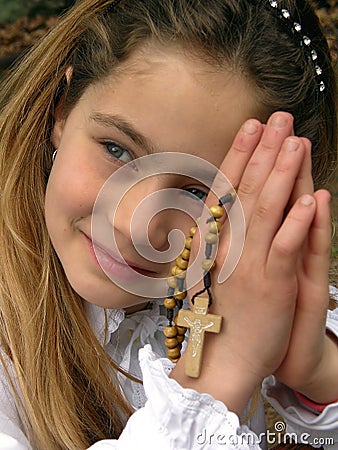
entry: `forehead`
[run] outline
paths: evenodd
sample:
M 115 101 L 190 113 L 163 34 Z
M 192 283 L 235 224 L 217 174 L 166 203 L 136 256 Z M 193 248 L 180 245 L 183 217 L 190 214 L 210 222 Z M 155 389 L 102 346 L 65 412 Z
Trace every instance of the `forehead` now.
M 124 118 L 153 144 L 156 151 L 190 153 L 201 157 L 218 166 L 229 148 L 236 133 L 243 122 L 249 117 L 259 117 L 260 110 L 254 91 L 251 87 L 249 81 L 229 69 L 213 66 L 185 50 L 175 47 L 166 50 L 158 46 L 148 46 L 135 53 L 102 82 L 89 89 L 86 96 L 89 108 L 99 113 L 117 115 Z

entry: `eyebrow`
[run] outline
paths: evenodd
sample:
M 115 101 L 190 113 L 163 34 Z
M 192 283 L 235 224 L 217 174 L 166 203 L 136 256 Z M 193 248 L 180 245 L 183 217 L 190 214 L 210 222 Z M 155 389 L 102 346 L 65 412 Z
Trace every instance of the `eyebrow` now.
M 114 115 L 97 112 L 95 112 L 90 115 L 90 119 L 96 123 L 107 128 L 111 128 L 113 127 L 117 129 L 124 134 L 129 138 L 137 145 L 141 147 L 149 154 L 155 153 L 155 149 L 153 144 L 143 135 L 127 120 L 123 117 L 119 115 Z
M 109 128 L 115 127 L 129 138 L 137 145 L 143 148 L 143 149 L 147 154 L 162 153 L 151 143 L 152 142 L 141 133 L 127 120 L 123 116 L 116 114 L 116 115 L 98 112 L 93 112 L 89 117 L 90 120 L 104 127 Z M 194 178 L 198 180 L 202 179 L 204 184 L 211 186 L 214 180 L 216 173 L 207 169 L 196 167 L 195 166 L 194 173 L 190 175 L 190 178 Z

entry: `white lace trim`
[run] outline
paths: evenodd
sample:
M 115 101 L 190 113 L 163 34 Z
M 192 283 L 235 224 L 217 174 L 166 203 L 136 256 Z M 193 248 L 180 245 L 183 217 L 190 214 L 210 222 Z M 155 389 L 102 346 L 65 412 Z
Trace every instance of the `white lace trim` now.
M 106 309 L 85 301 L 85 307 L 88 320 L 97 338 L 102 345 L 106 345 L 110 340 L 111 334 L 115 332 L 123 321 L 125 317 L 125 313 L 123 309 Z M 107 324 L 106 321 L 106 316 L 107 318 Z M 106 323 L 107 325 L 107 331 L 106 328 Z

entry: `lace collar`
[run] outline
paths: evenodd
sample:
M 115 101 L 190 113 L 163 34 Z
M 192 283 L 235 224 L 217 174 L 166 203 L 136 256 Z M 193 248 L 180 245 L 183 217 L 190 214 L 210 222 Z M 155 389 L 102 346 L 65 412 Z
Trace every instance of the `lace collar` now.
M 85 307 L 88 320 L 99 342 L 104 346 L 108 344 L 111 340 L 112 336 L 117 330 L 121 331 L 126 328 L 138 337 L 143 343 L 147 343 L 147 338 L 152 335 L 159 329 L 163 330 L 167 320 L 164 312 L 160 307 L 162 300 L 149 301 L 149 307 L 131 314 L 126 314 L 123 309 L 108 309 L 86 302 Z
M 123 309 L 108 309 L 92 304 L 88 302 L 85 302 L 85 308 L 88 320 L 98 340 L 103 346 L 107 344 L 110 340 L 112 334 L 118 329 L 120 325 L 123 321 L 125 317 L 125 313 Z

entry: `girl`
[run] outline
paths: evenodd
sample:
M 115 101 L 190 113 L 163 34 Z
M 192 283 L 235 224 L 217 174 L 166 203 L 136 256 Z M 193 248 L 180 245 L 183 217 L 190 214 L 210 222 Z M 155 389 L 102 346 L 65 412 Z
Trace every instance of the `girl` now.
M 257 386 L 284 417 L 298 442 L 320 444 L 327 437 L 338 443 L 338 387 L 338 310 L 326 312 L 329 300 L 327 276 L 330 241 L 329 194 L 321 188 L 336 169 L 334 79 L 327 47 L 311 8 L 304 1 L 242 0 L 210 0 L 206 2 L 183 0 L 85 0 L 78 3 L 16 69 L 2 86 L 1 141 L 1 350 L 0 449 L 18 449 L 153 448 L 264 448 L 262 408 L 254 403 L 248 422 L 243 419 Z M 98 258 L 91 226 L 94 204 L 103 183 L 123 165 L 148 153 L 163 154 L 192 154 L 218 167 L 236 188 L 246 221 L 246 240 L 239 263 L 226 282 L 217 282 L 217 267 L 221 266 L 227 250 L 228 230 L 222 229 L 211 288 L 214 301 L 209 312 L 224 317 L 220 334 L 206 333 L 200 377 L 192 378 L 184 374 L 186 352 L 175 366 L 164 357 L 161 333 L 166 321 L 158 304 L 118 286 L 103 271 L 105 264 L 119 281 L 128 265 L 101 248 Z M 177 188 L 203 200 L 210 207 L 219 201 L 200 183 L 184 176 L 151 177 L 123 199 L 113 224 L 118 247 L 131 268 L 151 278 L 166 277 L 169 267 L 141 257 L 134 248 L 130 228 L 133 211 L 148 194 L 163 188 Z M 149 244 L 159 251 L 166 251 L 168 232 L 177 225 L 188 234 L 191 220 L 170 210 L 153 217 L 148 226 Z M 152 343 L 139 351 L 145 395 L 138 380 L 137 348 Z M 198 240 L 196 234 L 191 251 L 195 254 Z M 127 364 L 124 376 L 118 364 Z

